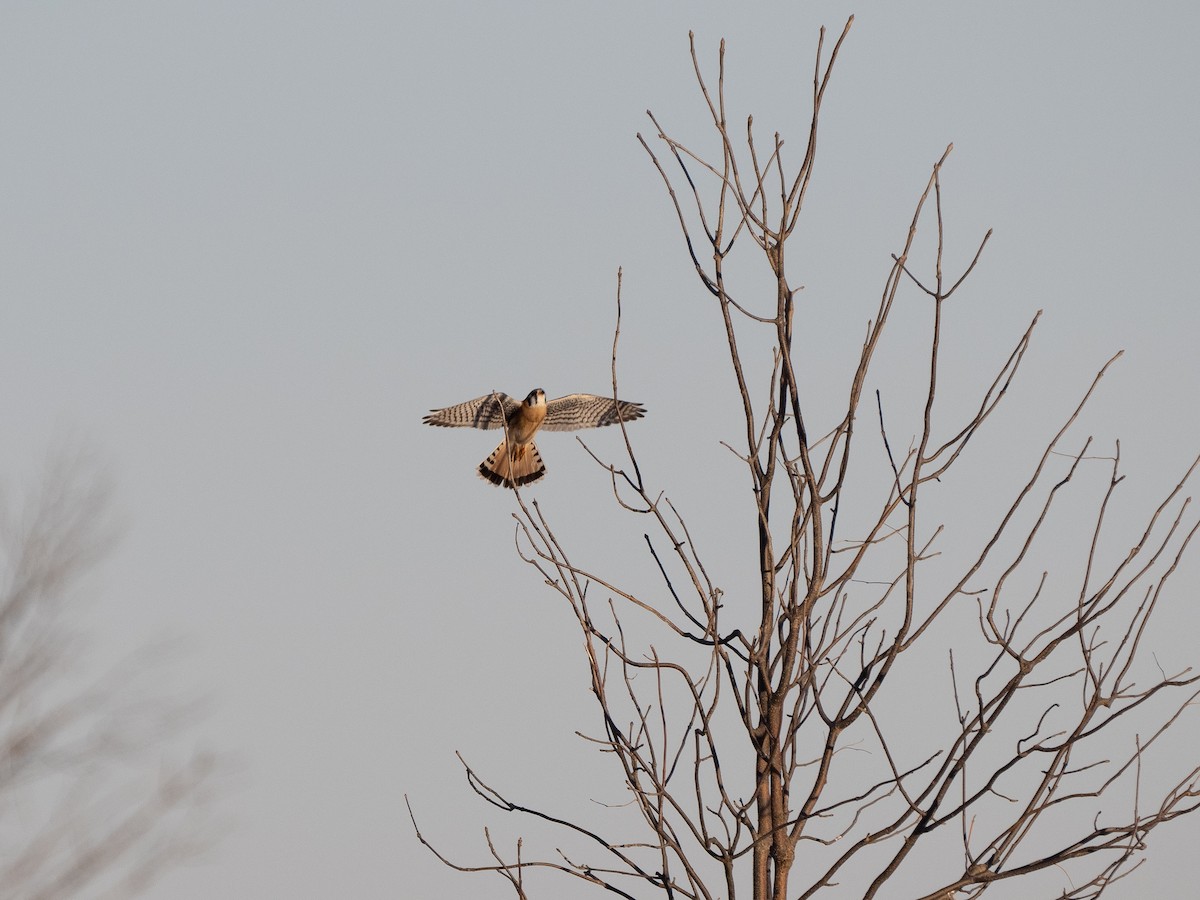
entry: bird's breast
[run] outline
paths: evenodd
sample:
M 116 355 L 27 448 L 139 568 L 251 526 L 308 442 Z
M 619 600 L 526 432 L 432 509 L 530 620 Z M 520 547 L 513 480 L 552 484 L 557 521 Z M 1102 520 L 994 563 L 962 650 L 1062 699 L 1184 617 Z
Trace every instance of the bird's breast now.
M 545 404 L 530 406 L 522 404 L 518 414 L 510 425 L 510 435 L 513 442 L 518 443 L 528 443 L 540 427 L 545 419 L 547 410 Z

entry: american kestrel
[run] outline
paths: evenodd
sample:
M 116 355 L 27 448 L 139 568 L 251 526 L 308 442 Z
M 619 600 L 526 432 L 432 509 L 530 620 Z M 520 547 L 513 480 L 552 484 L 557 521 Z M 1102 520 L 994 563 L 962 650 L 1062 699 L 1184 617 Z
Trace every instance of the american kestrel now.
M 584 393 L 573 394 L 547 401 L 545 392 L 539 388 L 530 392 L 523 402 L 498 392 L 442 409 L 433 410 L 423 420 L 426 424 L 445 427 L 506 428 L 506 438 L 478 468 L 479 475 L 493 484 L 511 488 L 536 481 L 544 476 L 546 469 L 532 440 L 538 430 L 567 431 L 598 427 L 641 418 L 646 412 L 640 404 Z

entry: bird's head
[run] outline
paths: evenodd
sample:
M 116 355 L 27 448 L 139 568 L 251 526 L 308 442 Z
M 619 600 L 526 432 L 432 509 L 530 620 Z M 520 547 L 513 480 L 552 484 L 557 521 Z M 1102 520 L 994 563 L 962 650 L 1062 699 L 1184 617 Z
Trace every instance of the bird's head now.
M 531 391 L 525 399 L 524 404 L 529 407 L 542 406 L 546 405 L 546 396 L 543 389 L 538 388 Z

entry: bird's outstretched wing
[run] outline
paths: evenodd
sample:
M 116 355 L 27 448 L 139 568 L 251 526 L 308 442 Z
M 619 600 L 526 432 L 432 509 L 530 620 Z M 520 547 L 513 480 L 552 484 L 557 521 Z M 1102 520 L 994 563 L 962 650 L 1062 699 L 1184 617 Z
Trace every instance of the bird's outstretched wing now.
M 540 429 L 551 431 L 566 431 L 605 426 L 615 424 L 619 421 L 631 421 L 642 417 L 646 413 L 641 404 L 581 393 L 568 395 L 548 402 L 546 416 Z
M 481 429 L 494 429 L 504 427 L 506 421 L 512 421 L 522 403 L 501 392 L 496 392 L 449 407 L 433 410 L 423 418 L 423 422 L 430 425 L 448 427 L 473 427 Z

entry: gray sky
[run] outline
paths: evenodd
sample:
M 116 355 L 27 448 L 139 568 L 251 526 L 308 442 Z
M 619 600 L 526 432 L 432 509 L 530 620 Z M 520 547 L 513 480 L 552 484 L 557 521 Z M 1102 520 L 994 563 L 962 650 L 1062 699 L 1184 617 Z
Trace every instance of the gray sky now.
M 1086 427 L 1108 445 L 1119 436 L 1130 479 L 1161 492 L 1200 448 L 1197 284 L 1200 13 L 1193 4 L 1038 3 L 758 4 L 733 12 L 734 4 L 208 3 L 5 4 L 0 14 L 0 115 L 5 135 L 0 181 L 0 458 L 9 484 L 31 479 L 49 446 L 78 439 L 109 463 L 126 535 L 98 577 L 98 649 L 116 656 L 164 634 L 184 636 L 190 649 L 168 677 L 213 698 L 202 744 L 235 752 L 242 772 L 222 804 L 229 834 L 213 852 L 161 882 L 155 897 L 506 896 L 503 882 L 451 874 L 415 843 L 401 797 L 407 791 L 432 835 L 464 859 L 483 860 L 482 825 L 497 818 L 468 795 L 453 751 L 531 800 L 599 794 L 586 780 L 606 771 L 572 733 L 595 725 L 571 619 L 513 552 L 512 498 L 473 475 L 496 435 L 425 429 L 422 413 L 493 390 L 606 391 L 616 268 L 625 266 L 621 393 L 651 410 L 632 432 L 647 475 L 689 511 L 718 583 L 735 584 L 752 559 L 725 527 L 746 512 L 736 463 L 697 419 L 697 397 L 732 414 L 718 322 L 691 272 L 667 200 L 634 132 L 653 133 L 645 108 L 683 137 L 707 138 L 686 47 L 690 28 L 708 64 L 725 36 L 731 106 L 802 155 L 816 29 L 858 14 L 827 97 L 821 148 L 795 264 L 816 360 L 854 350 L 933 161 L 954 141 L 944 181 L 952 258 L 964 262 L 987 227 L 996 233 L 953 321 L 963 382 L 1006 351 L 1038 308 L 1046 310 L 1008 422 L 1031 452 L 1110 353 L 1125 348 Z M 536 494 L 564 536 L 602 563 L 639 555 L 640 532 L 607 507 L 607 482 L 569 435 L 539 441 L 550 475 Z M 1194 823 L 1156 833 L 1149 864 L 1112 896 L 1176 895 L 1195 880 Z M 1177 633 L 1195 635 L 1195 562 L 1178 578 Z M 600 431 L 591 446 L 616 453 L 620 435 Z M 1186 643 L 1163 638 L 1165 655 L 1185 664 Z

